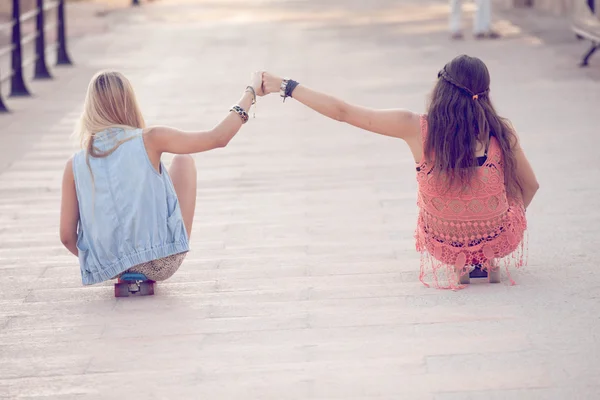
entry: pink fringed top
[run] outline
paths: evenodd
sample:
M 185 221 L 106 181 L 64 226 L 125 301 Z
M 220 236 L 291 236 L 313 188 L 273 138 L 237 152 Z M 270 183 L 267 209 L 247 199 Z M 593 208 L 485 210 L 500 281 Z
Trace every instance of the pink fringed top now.
M 504 180 L 503 155 L 500 146 L 495 137 L 491 137 L 487 157 L 483 165 L 478 168 L 470 186 L 457 188 L 448 190 L 443 181 L 432 171 L 434 163 L 423 156 L 417 170 L 419 215 L 416 233 L 416 248 L 421 254 L 421 264 L 420 279 L 427 287 L 431 282 L 436 288 L 451 289 L 461 289 L 455 270 L 470 266 L 481 265 L 485 270 L 493 264 L 496 268 L 501 262 L 508 272 L 509 264 L 520 268 L 524 263 L 524 235 L 527 225 L 522 199 L 508 198 Z M 423 144 L 427 135 L 427 117 L 421 116 L 421 131 Z

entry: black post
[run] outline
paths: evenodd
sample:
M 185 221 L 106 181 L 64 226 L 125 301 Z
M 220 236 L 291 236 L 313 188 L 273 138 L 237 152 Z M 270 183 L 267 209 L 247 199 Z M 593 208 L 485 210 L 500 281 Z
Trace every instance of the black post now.
M 67 49 L 66 28 L 65 5 L 65 0 L 59 0 L 57 12 L 57 28 L 58 32 L 57 35 L 58 39 L 57 56 L 57 65 L 71 65 L 73 64 L 68 54 Z
M 600 44 L 593 43 L 589 51 L 587 52 L 582 61 L 580 64 L 581 67 L 587 67 L 589 64 L 589 60 L 594 53 L 599 49 L 600 49 Z
M 34 79 L 51 79 L 52 77 L 49 72 L 46 62 L 45 30 L 44 17 L 45 17 L 44 4 L 44 0 L 37 0 L 37 11 L 36 28 L 37 34 L 35 46 L 36 50 L 36 58 Z
M 138 6 L 140 5 L 140 1 L 138 0 L 132 0 L 132 5 L 134 6 Z
M 26 86 L 23 77 L 22 54 L 21 33 L 20 10 L 19 0 L 13 0 L 13 19 L 12 42 L 13 48 L 11 56 L 12 62 L 12 69 L 11 90 L 10 95 L 11 97 L 20 96 L 31 96 L 31 95 Z

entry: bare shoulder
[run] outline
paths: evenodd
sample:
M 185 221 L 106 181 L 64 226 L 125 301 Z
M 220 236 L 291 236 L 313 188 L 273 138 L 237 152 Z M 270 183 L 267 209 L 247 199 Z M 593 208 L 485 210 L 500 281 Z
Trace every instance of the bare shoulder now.
M 147 127 L 142 130 L 142 134 L 144 138 L 145 142 L 147 140 L 151 140 L 158 135 L 162 134 L 162 128 L 164 127 L 158 126 L 150 126 L 152 127 Z
M 404 139 L 407 141 L 417 138 L 420 140 L 421 135 L 422 115 L 414 112 L 403 110 L 399 110 L 398 117 L 401 121 L 401 126 L 403 127 L 404 135 Z
M 166 138 L 169 134 L 169 128 L 164 126 L 152 126 L 146 128 L 142 130 L 142 135 L 146 149 L 150 152 L 158 152 L 163 144 Z
M 146 139 L 144 140 L 162 140 L 163 138 L 167 138 L 177 134 L 182 133 L 182 131 L 172 127 L 165 126 L 161 126 L 157 125 L 158 126 L 153 126 L 143 129 L 142 134 Z
M 406 121 L 405 133 L 403 138 L 409 146 L 414 159 L 417 163 L 421 162 L 424 149 L 423 148 L 423 143 L 422 134 L 423 124 L 426 123 L 426 116 L 418 113 L 411 113 L 411 115 L 405 117 Z
M 421 125 L 421 115 L 411 111 L 403 109 L 390 110 L 394 123 L 390 126 L 393 130 L 391 135 L 402 139 L 409 143 L 420 137 Z

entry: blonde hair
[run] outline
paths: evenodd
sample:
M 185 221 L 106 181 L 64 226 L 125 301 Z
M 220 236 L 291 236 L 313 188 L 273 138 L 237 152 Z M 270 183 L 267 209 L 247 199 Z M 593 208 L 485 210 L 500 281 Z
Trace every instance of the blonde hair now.
M 82 114 L 76 128 L 75 134 L 79 139 L 81 148 L 86 150 L 89 164 L 89 156 L 96 157 L 106 157 L 115 151 L 121 144 L 129 139 L 118 142 L 111 150 L 100 152 L 94 146 L 94 136 L 98 133 L 111 128 L 133 129 L 145 128 L 145 123 L 132 86 L 127 78 L 121 73 L 114 71 L 101 71 L 94 76 L 89 84 Z

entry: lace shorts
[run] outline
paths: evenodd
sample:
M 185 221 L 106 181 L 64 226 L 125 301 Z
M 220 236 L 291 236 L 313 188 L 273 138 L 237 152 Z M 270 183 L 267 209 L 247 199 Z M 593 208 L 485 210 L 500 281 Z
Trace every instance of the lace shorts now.
M 179 269 L 187 254 L 187 252 L 176 254 L 134 266 L 125 272 L 127 272 L 144 274 L 148 279 L 155 281 L 163 281 L 169 278 Z

